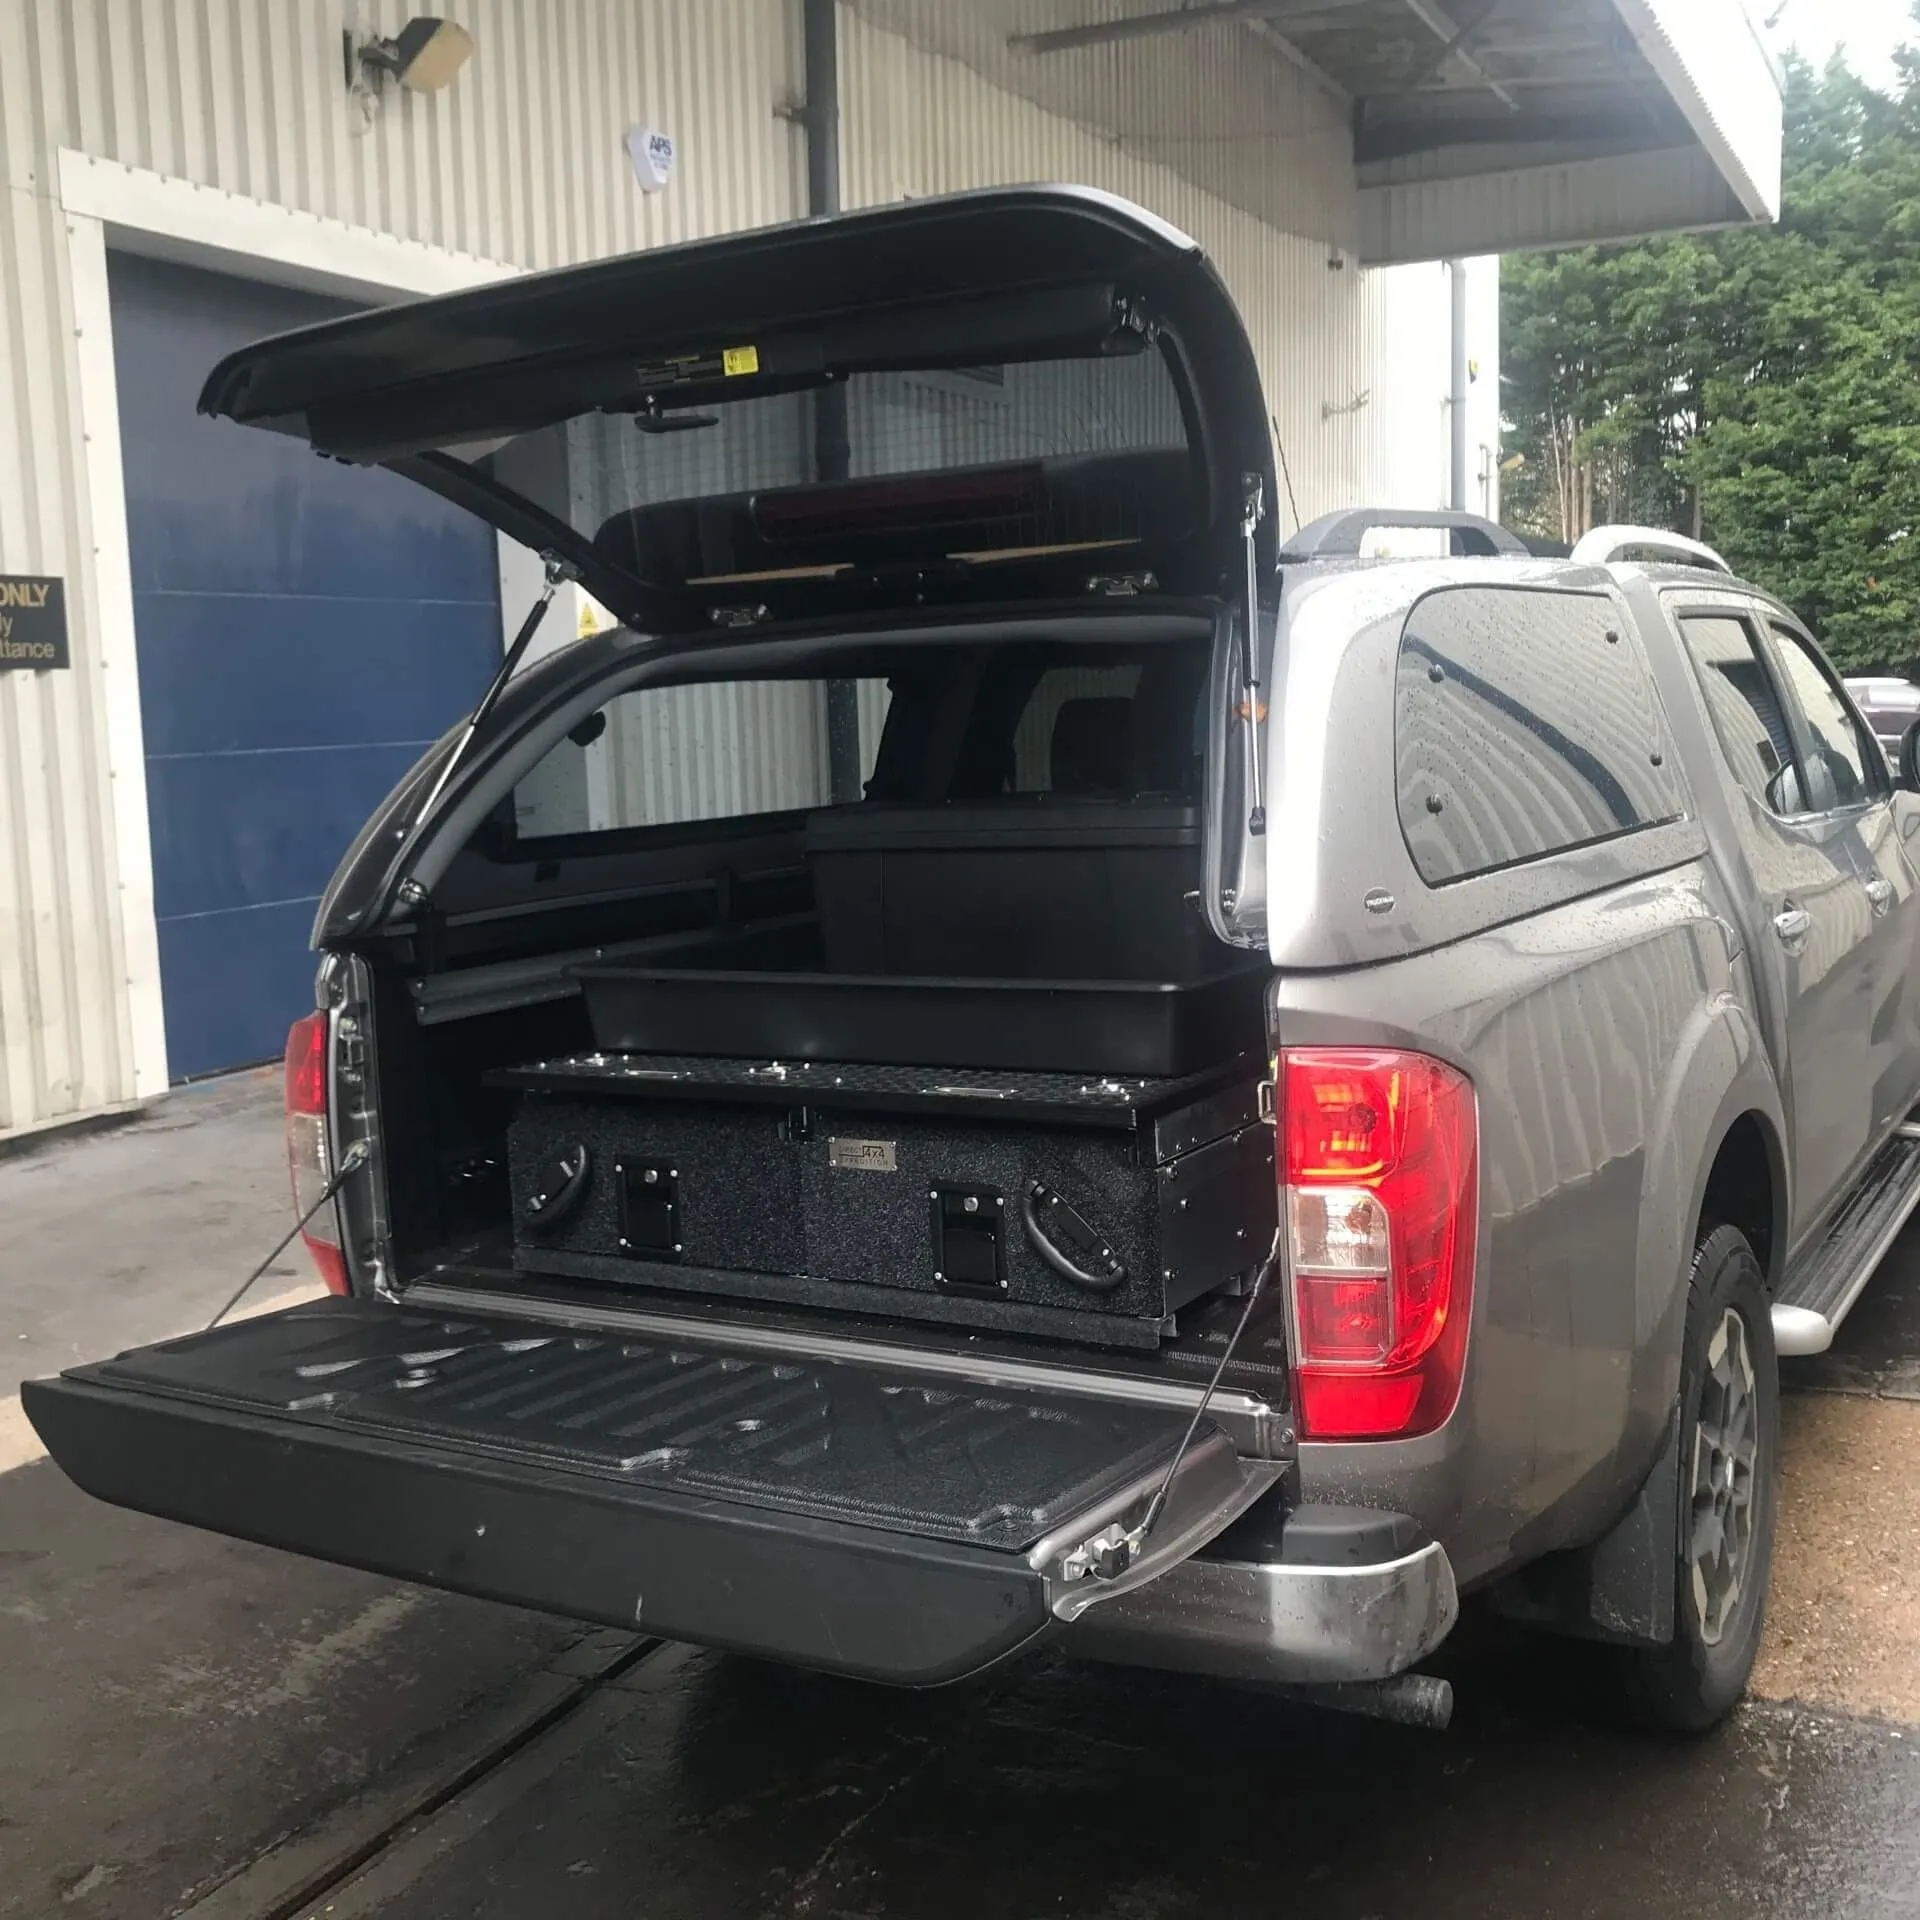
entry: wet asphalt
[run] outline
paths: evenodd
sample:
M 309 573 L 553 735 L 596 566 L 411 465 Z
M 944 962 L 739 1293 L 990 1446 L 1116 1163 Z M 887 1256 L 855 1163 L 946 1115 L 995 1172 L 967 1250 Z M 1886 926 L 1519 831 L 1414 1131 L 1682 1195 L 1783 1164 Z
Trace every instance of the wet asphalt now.
M 1470 1619 L 1435 1664 L 1455 1681 L 1459 1709 L 1449 1733 L 1421 1733 L 1306 1709 L 1253 1691 L 1038 1657 L 947 1693 L 909 1696 L 618 1637 L 311 1564 L 93 1505 L 44 1461 L 0 1475 L 0 1917 L 228 1920 L 534 1920 L 716 1920 L 732 1915 L 905 1920 L 1303 1915 L 1320 1920 L 1451 1920 L 1456 1917 L 1920 1916 L 1920 1726 L 1819 1702 L 1754 1701 L 1705 1741 L 1661 1744 L 1617 1727 L 1591 1665 Z M 1920 1400 L 1920 1227 L 1896 1248 L 1831 1356 L 1787 1369 L 1791 1391 Z M 1920 1446 L 1885 1470 L 1920 1471 Z
M 1549 1693 L 1526 1699 L 1512 1683 L 1477 1689 L 1449 1736 L 1424 1736 L 1294 1708 L 1242 1691 L 1047 1662 L 965 1693 L 903 1699 L 676 1648 L 642 1664 L 611 1690 L 589 1739 L 490 1819 L 443 1849 L 417 1838 L 331 1900 L 332 1916 L 407 1915 L 423 1920 L 564 1913 L 585 1920 L 757 1914 L 807 1916 L 1110 1916 L 1112 1920 L 1295 1913 L 1340 1920 L 1377 1916 L 1893 1915 L 1914 1913 L 1920 1885 L 1920 1742 L 1895 1729 L 1778 1708 L 1754 1709 L 1704 1745 L 1666 1749 L 1571 1718 Z

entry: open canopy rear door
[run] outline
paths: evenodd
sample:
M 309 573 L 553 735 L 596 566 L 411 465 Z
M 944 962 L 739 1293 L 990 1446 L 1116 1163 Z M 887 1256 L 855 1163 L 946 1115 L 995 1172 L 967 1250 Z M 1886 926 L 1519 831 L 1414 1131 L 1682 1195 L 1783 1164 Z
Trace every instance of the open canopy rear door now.
M 642 253 L 335 321 L 261 343 L 226 359 L 206 382 L 203 411 L 299 435 L 335 458 L 390 464 L 575 566 L 594 593 L 631 623 L 655 632 L 701 630 L 711 622 L 1105 591 L 1107 581 L 1209 594 L 1243 577 L 1240 527 L 1250 478 L 1273 497 L 1267 417 L 1253 356 L 1228 293 L 1194 242 L 1135 206 L 1088 190 L 1032 187 L 920 201 Z
M 57 1462 L 86 1490 L 115 1503 L 370 1570 L 600 1622 L 892 1682 L 931 1685 L 980 1670 L 1086 1606 L 1093 1581 L 1074 1551 L 1103 1528 L 1134 1524 L 1175 1457 L 1189 1412 L 1072 1395 L 989 1389 L 909 1371 L 742 1355 L 334 1299 L 152 1347 L 23 1388 L 26 1410 Z M 1101 1590 L 1123 1593 L 1189 1555 L 1276 1481 L 1281 1463 L 1239 1460 L 1221 1429 L 1203 1422 L 1140 1563 Z

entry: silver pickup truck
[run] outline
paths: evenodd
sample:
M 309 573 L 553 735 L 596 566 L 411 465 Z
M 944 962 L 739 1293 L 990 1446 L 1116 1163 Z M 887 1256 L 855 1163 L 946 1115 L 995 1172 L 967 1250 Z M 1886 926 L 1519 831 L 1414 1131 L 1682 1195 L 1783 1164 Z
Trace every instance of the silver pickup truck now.
M 28 1384 L 25 1408 L 60 1465 L 99 1497 L 300 1552 L 562 1614 L 905 1685 L 959 1680 L 1035 1644 L 1282 1685 L 1404 1718 L 1444 1719 L 1447 1687 L 1419 1671 L 1474 1591 L 1506 1618 L 1600 1644 L 1624 1702 L 1658 1727 L 1703 1728 L 1739 1698 L 1758 1644 L 1777 1512 L 1779 1355 L 1823 1348 L 1920 1194 L 1920 898 L 1911 844 L 1920 819 L 1806 628 L 1705 550 L 1656 532 L 1606 528 L 1552 562 L 1470 516 L 1357 509 L 1283 534 L 1266 402 L 1239 316 L 1200 250 L 1136 207 L 1068 188 L 937 199 L 647 253 L 345 319 L 259 344 L 212 371 L 203 409 L 412 477 L 545 556 L 546 586 L 472 719 L 427 753 L 350 848 L 317 916 L 318 1007 L 292 1027 L 285 1079 L 297 1214 L 334 1297 Z M 541 610 L 577 585 L 619 624 L 535 656 Z

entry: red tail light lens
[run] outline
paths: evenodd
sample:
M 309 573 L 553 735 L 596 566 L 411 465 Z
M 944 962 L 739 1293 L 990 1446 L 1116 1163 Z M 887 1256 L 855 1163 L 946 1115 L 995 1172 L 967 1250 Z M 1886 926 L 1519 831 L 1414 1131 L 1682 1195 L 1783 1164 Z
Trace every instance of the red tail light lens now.
M 1458 1401 L 1465 1356 L 1477 1228 L 1477 1116 L 1471 1084 L 1453 1068 L 1422 1055 L 1388 1050 L 1288 1049 L 1278 1060 L 1279 1154 L 1294 1309 L 1298 1411 L 1304 1438 L 1321 1439 L 1412 1437 L 1442 1426 Z
M 329 1027 L 327 1015 L 318 1012 L 296 1021 L 289 1032 L 285 1058 L 284 1085 L 287 1149 L 296 1216 L 305 1214 L 316 1202 L 332 1176 L 327 1116 Z M 345 1295 L 349 1289 L 336 1212 L 323 1205 L 307 1223 L 302 1236 L 326 1287 L 333 1292 Z

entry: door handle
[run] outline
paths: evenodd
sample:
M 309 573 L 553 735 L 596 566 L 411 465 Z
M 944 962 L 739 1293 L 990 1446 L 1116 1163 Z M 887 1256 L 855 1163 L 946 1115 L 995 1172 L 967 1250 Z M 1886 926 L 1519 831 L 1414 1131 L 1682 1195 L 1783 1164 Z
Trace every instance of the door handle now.
M 1812 924 L 1811 916 L 1807 910 L 1789 904 L 1773 917 L 1773 927 L 1783 947 L 1788 953 L 1797 955 L 1804 950 Z
M 1875 917 L 1883 917 L 1889 911 L 1894 895 L 1893 884 L 1884 878 L 1877 877 L 1865 882 L 1865 891 Z

